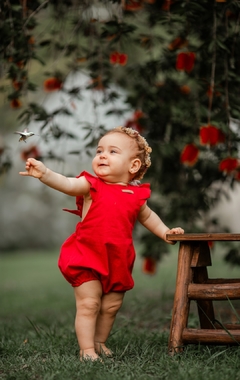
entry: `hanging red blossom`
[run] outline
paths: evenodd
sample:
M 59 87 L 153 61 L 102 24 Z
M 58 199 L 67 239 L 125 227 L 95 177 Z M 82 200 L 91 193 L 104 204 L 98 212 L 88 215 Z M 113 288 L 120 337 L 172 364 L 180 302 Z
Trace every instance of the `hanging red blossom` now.
M 29 158 L 32 158 L 39 159 L 41 155 L 40 156 L 40 152 L 37 146 L 31 146 L 30 148 L 23 150 L 22 150 L 21 154 L 21 158 L 24 162 L 25 161 Z
M 113 64 L 117 64 L 118 62 L 118 54 L 120 53 L 116 52 L 114 52 L 110 54 L 110 63 Z
M 143 111 L 139 110 L 137 110 L 135 111 L 133 116 L 134 120 L 139 120 L 137 119 L 144 118 L 145 117 L 145 113 L 144 115 Z
M 174 2 L 170 0 L 164 0 L 164 2 L 161 8 L 161 9 L 165 11 L 169 11 L 170 9 L 170 5 Z
M 22 106 L 22 102 L 17 98 L 13 99 L 12 99 L 10 103 L 11 108 L 17 109 L 21 107 Z
M 195 144 L 191 143 L 192 144 L 187 144 L 184 148 L 181 153 L 180 159 L 181 163 L 186 164 L 184 165 L 193 166 L 197 162 L 199 154 L 199 150 Z
M 179 88 L 181 93 L 185 95 L 187 95 L 191 92 L 191 88 L 187 85 L 183 85 Z
M 189 72 L 193 69 L 195 61 L 195 53 L 191 52 L 182 52 L 177 55 L 176 65 L 176 69 L 180 71 L 184 71 Z
M 127 54 L 121 53 L 119 55 L 119 64 L 122 65 L 126 65 L 128 58 Z
M 140 124 L 139 120 L 146 117 L 146 115 L 140 110 L 136 110 L 133 115 L 132 118 L 128 119 L 125 124 L 125 127 L 134 129 L 140 133 L 141 133 L 143 129 L 141 123 Z
M 219 165 L 219 170 L 228 174 L 234 171 L 239 165 L 238 160 L 237 158 L 229 157 L 222 160 Z
M 223 143 L 225 140 L 225 134 L 219 129 L 213 125 L 205 125 L 207 126 L 202 126 L 200 129 L 199 135 L 200 139 L 200 143 L 203 145 L 207 145 L 214 146 L 218 144 L 219 143 Z
M 208 241 L 208 246 L 210 249 L 214 247 L 214 241 Z
M 118 64 L 123 66 L 126 65 L 128 58 L 127 54 L 116 52 L 114 52 L 110 54 L 110 63 L 113 64 Z
M 135 11 L 139 10 L 143 8 L 143 2 L 145 1 L 141 0 L 126 0 L 124 6 L 123 4 L 123 9 L 127 11 Z
M 44 89 L 46 92 L 50 92 L 57 91 L 61 89 L 63 85 L 62 81 L 59 78 L 53 77 L 45 80 L 43 84 Z
M 12 83 L 13 88 L 18 91 L 22 89 L 24 83 L 22 82 L 24 81 L 19 81 L 13 80 Z
M 150 274 L 152 275 L 156 273 L 157 266 L 157 262 L 156 259 L 150 257 L 147 257 L 143 258 L 142 268 L 142 272 L 146 274 Z

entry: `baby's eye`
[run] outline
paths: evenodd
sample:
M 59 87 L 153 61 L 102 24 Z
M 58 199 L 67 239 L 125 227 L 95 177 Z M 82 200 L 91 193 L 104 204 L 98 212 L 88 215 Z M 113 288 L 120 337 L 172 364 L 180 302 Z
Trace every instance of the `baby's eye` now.
M 101 149 L 97 149 L 96 152 L 96 154 L 100 154 L 102 152 Z
M 113 149 L 109 152 L 112 153 L 117 153 L 116 150 Z

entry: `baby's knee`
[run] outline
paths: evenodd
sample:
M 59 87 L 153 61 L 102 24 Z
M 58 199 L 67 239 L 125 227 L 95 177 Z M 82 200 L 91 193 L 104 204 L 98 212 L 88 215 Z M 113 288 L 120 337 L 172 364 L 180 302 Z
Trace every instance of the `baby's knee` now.
M 109 302 L 103 302 L 101 306 L 101 314 L 107 314 L 111 316 L 115 316 L 120 308 L 121 308 L 123 300 L 121 299 L 122 300 L 118 299 L 120 300 L 116 300 Z
M 90 315 L 95 315 L 99 313 L 101 304 L 100 299 L 88 297 L 86 297 L 77 302 L 77 312 L 80 312 L 81 314 Z

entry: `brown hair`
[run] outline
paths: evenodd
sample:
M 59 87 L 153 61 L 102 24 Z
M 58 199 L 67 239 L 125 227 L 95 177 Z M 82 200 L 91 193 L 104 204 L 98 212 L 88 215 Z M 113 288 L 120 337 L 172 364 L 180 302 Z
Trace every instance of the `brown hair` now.
M 150 154 L 152 151 L 151 147 L 148 144 L 145 138 L 139 134 L 139 132 L 131 128 L 129 128 L 120 126 L 113 129 L 106 133 L 106 135 L 108 134 L 117 132 L 126 134 L 133 139 L 134 139 L 137 145 L 138 150 L 137 154 L 137 158 L 139 158 L 141 162 L 141 166 L 139 170 L 134 176 L 131 180 L 141 180 L 149 167 L 151 166 L 151 163 Z

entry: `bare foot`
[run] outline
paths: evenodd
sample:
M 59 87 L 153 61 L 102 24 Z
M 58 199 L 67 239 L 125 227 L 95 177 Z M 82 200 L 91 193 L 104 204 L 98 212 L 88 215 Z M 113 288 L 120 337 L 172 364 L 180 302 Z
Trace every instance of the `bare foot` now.
M 95 361 L 100 360 L 101 362 L 101 360 L 98 354 L 96 353 L 94 348 L 89 348 L 91 349 L 80 350 L 80 361 L 88 360 Z
M 105 343 L 97 342 L 95 342 L 95 349 L 98 354 L 102 354 L 109 357 L 113 356 L 113 352 L 108 348 L 106 347 Z

